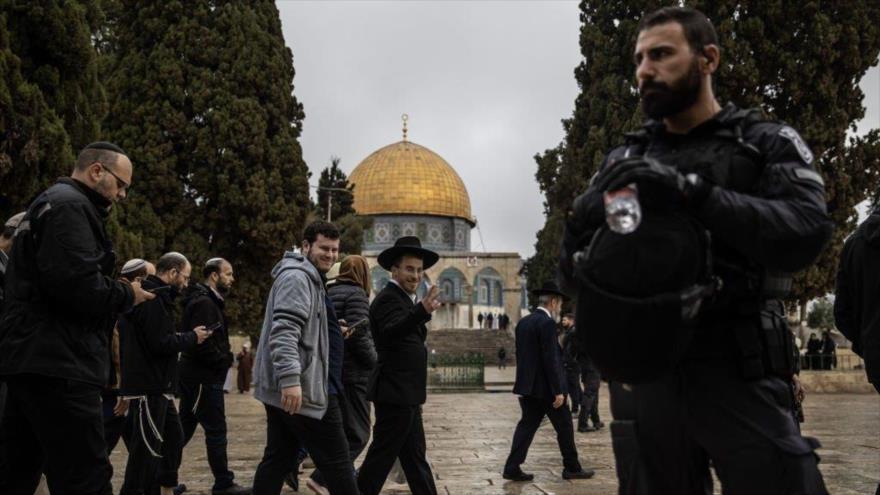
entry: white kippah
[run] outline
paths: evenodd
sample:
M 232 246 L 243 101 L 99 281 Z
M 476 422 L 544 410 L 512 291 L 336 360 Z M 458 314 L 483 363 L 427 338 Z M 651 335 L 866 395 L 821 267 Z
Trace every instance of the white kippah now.
M 139 258 L 135 258 L 128 261 L 124 264 L 121 270 L 121 274 L 123 275 L 135 272 L 141 269 L 145 268 L 146 264 L 145 260 Z

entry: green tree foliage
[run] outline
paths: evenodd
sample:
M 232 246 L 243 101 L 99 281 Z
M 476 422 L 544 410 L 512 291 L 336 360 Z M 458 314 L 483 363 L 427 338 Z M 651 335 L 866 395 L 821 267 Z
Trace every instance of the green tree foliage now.
M 793 299 L 803 302 L 828 292 L 833 287 L 835 270 L 843 239 L 852 230 L 856 216 L 855 206 L 875 191 L 880 181 L 880 129 L 859 137 L 849 136 L 864 115 L 863 96 L 858 85 L 867 70 L 877 63 L 880 46 L 880 3 L 862 0 L 847 3 L 734 1 L 686 2 L 706 13 L 716 26 L 722 47 L 722 64 L 714 80 L 718 100 L 748 107 L 759 106 L 769 117 L 788 122 L 800 132 L 816 155 L 816 165 L 826 179 L 828 208 L 836 226 L 834 237 L 815 265 L 797 275 Z M 607 151 L 622 143 L 622 132 L 635 128 L 641 120 L 631 59 L 637 24 L 643 13 L 662 6 L 658 1 L 583 1 L 580 5 L 582 23 L 580 42 L 584 61 L 574 70 L 581 92 L 576 101 L 573 117 L 563 122 L 566 132 L 565 142 L 537 157 L 538 167 L 537 178 L 545 197 L 546 224 L 538 234 L 537 254 L 527 262 L 529 285 L 532 289 L 554 274 L 564 216 L 573 198 L 583 190 Z
M 322 170 L 318 183 L 317 198 L 315 206 L 316 211 L 321 218 L 327 218 L 328 197 L 331 208 L 331 219 L 335 220 L 347 215 L 354 213 L 353 202 L 353 190 L 354 186 L 349 184 L 347 176 L 339 167 L 341 160 L 339 157 L 332 157 L 330 166 Z M 344 189 L 350 192 L 337 191 L 332 189 Z
M 291 51 L 285 47 L 278 12 L 273 2 L 196 1 L 144 2 L 121 0 L 108 13 L 113 30 L 100 38 L 107 73 L 115 75 L 106 81 L 111 107 L 105 125 L 110 137 L 128 150 L 134 163 L 134 188 L 117 215 L 123 230 L 114 232 L 121 257 L 143 256 L 151 259 L 171 249 L 186 254 L 195 265 L 194 275 L 197 279 L 201 265 L 208 257 L 221 256 L 233 263 L 237 279 L 228 309 L 234 329 L 253 335 L 259 331 L 265 300 L 271 282 L 270 271 L 285 249 L 298 242 L 309 209 L 308 174 L 299 141 L 304 112 L 293 94 L 294 71 Z
M 99 137 L 100 121 L 106 111 L 106 101 L 98 70 L 97 56 L 92 44 L 92 34 L 102 22 L 103 14 L 97 1 L 51 0 L 36 2 L 0 0 L 0 196 L 0 217 L 5 218 L 10 214 L 23 209 L 34 196 L 61 176 L 70 174 L 75 151 Z
M 815 301 L 812 306 L 807 316 L 807 324 L 810 328 L 822 330 L 823 331 L 835 329 L 835 323 L 833 311 L 833 302 L 826 296 Z
M 353 196 L 354 184 L 349 184 L 347 175 L 339 168 L 341 159 L 337 157 L 332 157 L 330 166 L 322 171 L 319 180 L 315 212 L 318 218 L 327 219 L 327 212 L 328 196 L 332 198 L 331 204 L 331 216 L 333 223 L 340 229 L 340 252 L 346 254 L 360 254 L 362 250 L 364 231 L 372 227 L 372 219 L 368 217 L 358 216 L 353 206 Z M 348 193 L 331 189 L 343 189 L 352 191 Z

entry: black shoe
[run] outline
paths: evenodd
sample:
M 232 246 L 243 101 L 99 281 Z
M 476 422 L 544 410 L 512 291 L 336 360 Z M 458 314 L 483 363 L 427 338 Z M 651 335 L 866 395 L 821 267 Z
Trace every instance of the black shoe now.
M 589 426 L 579 426 L 577 430 L 580 433 L 585 433 L 590 432 L 597 431 L 597 428 Z
M 529 473 L 525 473 L 520 469 L 515 472 L 503 472 L 503 478 L 511 481 L 520 482 L 531 481 L 534 479 L 534 475 Z
M 573 471 L 563 470 L 562 475 L 563 479 L 569 480 L 580 479 L 588 479 L 593 477 L 595 473 L 593 469 L 582 469 L 579 471 Z
M 595 424 L 593 426 L 594 430 L 598 430 L 602 429 L 605 425 L 604 422 L 600 421 L 597 423 L 593 423 Z
M 181 495 L 187 491 L 187 486 L 184 484 L 178 484 L 177 486 L 173 488 L 173 494 L 176 495 Z
M 236 483 L 232 483 L 234 484 L 226 488 L 220 489 L 212 489 L 212 495 L 252 495 L 252 488 L 242 486 Z

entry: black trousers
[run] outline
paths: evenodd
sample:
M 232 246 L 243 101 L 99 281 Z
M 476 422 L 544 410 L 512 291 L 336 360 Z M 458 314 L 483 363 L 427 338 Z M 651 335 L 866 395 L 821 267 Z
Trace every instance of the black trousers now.
M 201 425 L 204 431 L 208 463 L 214 477 L 213 489 L 224 489 L 233 485 L 234 475 L 228 467 L 227 447 L 228 443 L 223 384 L 193 384 L 180 382 L 180 417 L 183 430 L 183 445 L 187 445 L 194 434 L 197 425 Z
M 415 406 L 375 403 L 376 419 L 373 431 L 373 439 L 358 473 L 358 485 L 363 495 L 378 495 L 381 490 L 396 459 L 399 459 L 410 489 L 413 495 L 436 495 L 437 491 L 430 466 L 426 458 L 426 443 L 421 410 L 421 406 Z
M 173 487 L 178 484 L 177 473 L 181 462 L 183 433 L 178 414 L 173 401 L 161 395 L 156 395 L 141 399 L 131 399 L 126 428 L 127 445 L 129 449 L 129 453 L 121 495 L 138 495 L 155 490 L 156 485 L 166 487 Z
M 520 397 L 519 401 L 522 413 L 521 418 L 516 427 L 514 434 L 510 453 L 504 467 L 504 472 L 515 472 L 520 469 L 521 464 L 525 462 L 529 448 L 542 421 L 545 416 L 550 420 L 557 434 L 557 442 L 563 458 L 563 467 L 569 471 L 578 471 L 582 469 L 579 461 L 574 439 L 574 433 L 569 406 L 566 402 L 558 408 L 553 408 L 551 399 L 547 399 L 528 397 Z
M 615 453 L 623 493 L 692 494 L 711 494 L 713 489 L 709 465 L 714 466 L 724 493 L 827 494 L 814 449 L 820 445 L 814 439 L 802 437 L 791 413 L 792 399 L 789 384 L 780 378 L 770 377 L 747 381 L 740 377 L 736 361 L 718 360 L 685 363 L 675 372 L 653 383 L 633 386 L 629 391 L 624 387 L 612 386 L 612 410 L 615 420 L 612 429 Z M 637 445 L 627 445 L 614 435 L 621 431 L 619 424 L 634 423 L 635 428 L 629 428 Z M 635 459 L 621 459 L 620 452 L 634 453 Z M 622 470 L 620 464 L 629 467 Z
M 102 394 L 102 407 L 103 417 L 104 435 L 108 456 L 110 456 L 121 438 L 127 443 L 128 438 L 123 436 L 126 426 L 127 416 L 116 416 L 113 412 L 119 396 L 115 391 L 104 391 Z
M 110 481 L 112 473 L 104 437 L 100 387 L 77 381 L 36 375 L 15 375 L 6 377 L 8 388 L 7 407 L 2 425 L 7 457 L 7 472 L 0 476 L 0 493 L 7 495 L 33 495 L 42 473 L 46 474 L 49 489 L 53 495 L 72 495 L 111 494 Z
M 365 448 L 369 440 L 371 423 L 370 405 L 366 398 L 368 382 L 351 382 L 344 384 L 343 393 L 340 397 L 340 406 L 345 434 L 349 445 L 350 458 L 353 463 Z M 320 470 L 316 468 L 310 477 L 322 485 L 327 485 Z
M 349 447 L 345 437 L 338 398 L 333 394 L 329 398 L 328 408 L 323 418 L 319 420 L 296 414 L 291 415 L 279 408 L 269 405 L 265 405 L 267 416 L 267 441 L 263 458 L 258 466 L 254 478 L 253 495 L 278 495 L 281 491 L 284 478 L 297 467 L 298 453 L 301 447 L 305 446 L 316 465 L 324 474 L 327 483 L 327 487 L 332 495 L 357 495 L 358 491 L 352 463 L 349 457 Z
M 588 427 L 588 419 L 591 420 L 594 426 L 598 424 L 600 420 L 598 409 L 599 396 L 601 381 L 600 375 L 598 371 L 591 367 L 581 371 L 581 378 L 584 389 L 582 394 L 581 407 L 578 419 L 578 427 Z
M 579 366 L 569 367 L 565 368 L 566 387 L 568 391 L 568 397 L 572 410 L 577 411 L 582 401 L 583 395 L 580 382 L 581 372 Z

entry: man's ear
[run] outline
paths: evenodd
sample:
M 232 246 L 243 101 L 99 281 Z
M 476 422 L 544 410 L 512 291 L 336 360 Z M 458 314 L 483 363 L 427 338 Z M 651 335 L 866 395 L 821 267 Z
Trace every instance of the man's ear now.
M 717 70 L 720 58 L 720 48 L 714 44 L 704 46 L 701 55 L 701 69 L 704 74 L 712 74 Z

